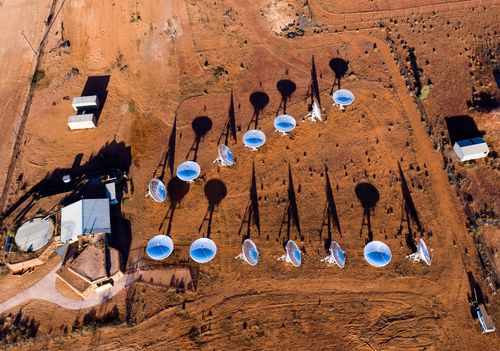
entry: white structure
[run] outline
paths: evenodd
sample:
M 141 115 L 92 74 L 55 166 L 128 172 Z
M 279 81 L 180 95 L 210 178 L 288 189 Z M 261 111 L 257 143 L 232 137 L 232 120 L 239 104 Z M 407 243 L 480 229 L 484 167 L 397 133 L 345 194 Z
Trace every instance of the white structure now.
M 48 219 L 38 218 L 34 218 L 25 223 L 17 230 L 15 238 L 15 242 L 19 250 L 25 252 L 29 252 L 38 250 L 45 246 L 49 242 L 52 237 L 54 229 L 54 225 L 52 220 Z
M 110 204 L 109 199 L 105 198 L 106 199 L 83 199 L 61 209 L 61 243 L 72 242 L 76 241 L 80 235 L 103 233 L 111 233 L 110 214 Z
M 84 113 L 86 114 L 73 115 L 68 118 L 68 122 L 67 123 L 70 130 L 87 129 L 96 128 L 97 122 L 95 115 L 92 113 Z
M 465 161 L 482 158 L 487 156 L 489 152 L 488 145 L 484 141 L 482 137 L 477 137 L 475 138 L 462 140 L 455 142 L 453 148 L 460 161 L 464 162 Z
M 417 251 L 407 256 L 406 258 L 412 260 L 416 262 L 418 262 L 422 261 L 429 266 L 431 265 L 431 257 L 428 249 L 423 239 L 419 239 L 418 243 L 417 244 Z
M 72 105 L 72 106 L 75 111 L 90 110 L 94 110 L 99 109 L 100 105 L 99 98 L 95 95 L 91 96 L 87 96 L 77 97 L 73 98 Z
M 235 163 L 235 159 L 231 151 L 227 146 L 223 144 L 219 144 L 218 147 L 218 156 L 216 160 L 213 162 L 220 166 L 225 166 L 230 167 Z
M 315 121 L 322 121 L 322 111 L 320 106 L 317 100 L 315 98 L 312 104 L 311 109 L 311 111 L 304 117 L 307 118 L 314 122 Z
M 111 205 L 119 204 L 116 196 L 116 185 L 114 182 L 110 182 L 105 184 L 106 194 L 109 200 Z

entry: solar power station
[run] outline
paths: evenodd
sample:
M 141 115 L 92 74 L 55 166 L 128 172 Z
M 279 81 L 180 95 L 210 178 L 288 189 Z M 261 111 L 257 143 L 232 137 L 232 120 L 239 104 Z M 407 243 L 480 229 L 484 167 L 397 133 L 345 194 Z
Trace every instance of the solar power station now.
M 315 121 L 322 121 L 322 115 L 321 108 L 318 101 L 315 98 L 311 106 L 311 110 L 305 117 L 314 122 Z
M 290 263 L 295 267 L 300 267 L 300 266 L 302 262 L 302 254 L 299 248 L 295 242 L 293 240 L 289 240 L 285 246 L 286 254 L 278 259 L 282 260 L 288 263 Z
M 208 238 L 199 238 L 192 243 L 190 247 L 190 256 L 195 262 L 200 263 L 206 263 L 212 260 L 216 256 L 217 249 L 216 245 L 214 241 Z
M 191 182 L 195 180 L 199 176 L 201 172 L 201 168 L 198 163 L 197 163 L 193 161 L 187 161 L 182 163 L 177 167 L 176 172 L 177 177 L 182 180 L 186 182 Z
M 335 105 L 339 106 L 342 110 L 347 106 L 352 104 L 353 103 L 355 98 L 353 93 L 349 90 L 345 89 L 341 89 L 336 91 L 335 91 L 332 96 Z
M 341 268 L 344 268 L 345 264 L 345 253 L 341 248 L 339 244 L 335 241 L 332 241 L 329 249 L 330 255 L 322 260 L 322 261 L 327 263 L 336 265 Z
M 243 136 L 243 141 L 244 145 L 254 151 L 257 151 L 259 147 L 260 147 L 265 144 L 266 140 L 266 136 L 263 132 L 259 130 L 254 129 L 246 132 Z
M 150 197 L 155 201 L 160 203 L 165 201 L 167 197 L 167 191 L 166 187 L 162 181 L 158 179 L 152 179 L 149 183 L 148 188 L 148 192 L 146 196 L 146 197 Z
M 382 242 L 378 241 L 371 241 L 365 246 L 364 251 L 364 257 L 367 262 L 372 266 L 377 267 L 383 267 L 390 263 L 392 256 L 391 250 L 390 250 L 389 246 Z
M 162 260 L 167 258 L 173 252 L 174 244 L 172 240 L 169 236 L 163 235 L 157 235 L 151 239 L 148 243 L 146 248 L 146 252 L 151 259 L 156 260 Z
M 254 242 L 250 239 L 247 239 L 243 242 L 242 247 L 242 252 L 238 257 L 237 255 L 236 259 L 241 259 L 250 265 L 253 266 L 257 265 L 259 258 L 259 253 L 257 248 Z
M 407 256 L 408 259 L 412 260 L 417 261 L 417 262 L 422 261 L 429 266 L 431 265 L 431 259 L 429 251 L 423 239 L 420 238 L 417 243 L 417 251 Z
M 295 118 L 289 115 L 284 114 L 286 115 L 281 115 L 275 118 L 274 122 L 274 126 L 277 132 L 281 132 L 284 136 L 290 132 L 294 129 L 295 129 L 297 124 Z
M 232 153 L 229 148 L 225 145 L 223 144 L 219 144 L 218 147 L 218 156 L 214 163 L 216 163 L 220 166 L 225 166 L 230 167 L 235 163 L 235 159 Z

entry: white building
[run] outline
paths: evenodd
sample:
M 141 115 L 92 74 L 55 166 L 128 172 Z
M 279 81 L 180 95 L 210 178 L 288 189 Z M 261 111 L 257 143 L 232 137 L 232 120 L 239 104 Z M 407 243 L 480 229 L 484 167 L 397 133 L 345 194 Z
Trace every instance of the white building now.
M 99 98 L 95 95 L 91 96 L 88 96 L 74 97 L 72 103 L 73 108 L 75 111 L 90 110 L 94 110 L 99 109 L 100 105 Z
M 482 137 L 477 137 L 475 138 L 456 141 L 453 147 L 455 152 L 458 157 L 462 162 L 475 159 L 483 158 L 487 156 L 489 152 L 488 145 L 484 141 Z
M 94 114 L 92 113 L 84 113 L 86 114 L 73 115 L 68 118 L 68 122 L 67 123 L 70 130 L 87 129 L 96 128 L 97 121 Z
M 76 241 L 80 235 L 84 235 L 102 233 L 111 233 L 110 214 L 110 208 L 109 199 L 105 198 L 106 199 L 83 199 L 61 209 L 61 243 L 72 242 Z

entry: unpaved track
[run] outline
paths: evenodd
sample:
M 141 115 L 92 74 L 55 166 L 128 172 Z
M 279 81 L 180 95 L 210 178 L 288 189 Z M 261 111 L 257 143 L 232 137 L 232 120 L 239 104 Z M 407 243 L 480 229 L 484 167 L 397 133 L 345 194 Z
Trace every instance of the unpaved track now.
M 32 300 L 40 300 L 50 302 L 59 306 L 62 308 L 72 310 L 79 310 L 95 306 L 110 299 L 121 291 L 125 287 L 126 277 L 118 282 L 111 288 L 103 292 L 93 295 L 85 300 L 76 300 L 70 299 L 60 294 L 56 288 L 56 281 L 58 277 L 56 273 L 61 266 L 59 263 L 57 266 L 38 282 L 34 285 L 8 300 L 0 304 L 0 314 L 20 305 L 23 305 Z

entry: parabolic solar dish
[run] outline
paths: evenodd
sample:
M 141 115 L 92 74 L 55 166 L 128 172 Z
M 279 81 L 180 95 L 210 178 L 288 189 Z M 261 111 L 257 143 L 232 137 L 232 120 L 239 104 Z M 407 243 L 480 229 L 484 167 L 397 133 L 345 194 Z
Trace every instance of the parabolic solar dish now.
M 276 130 L 284 134 L 285 134 L 293 130 L 296 126 L 296 122 L 295 118 L 289 115 L 281 115 L 277 117 L 276 117 L 274 121 L 274 126 Z
M 333 241 L 332 241 L 330 245 L 330 255 L 334 257 L 335 262 L 340 268 L 344 268 L 345 264 L 345 254 L 340 247 L 340 246 L 337 242 Z
M 202 263 L 206 263 L 212 260 L 216 256 L 217 248 L 215 242 L 208 238 L 199 238 L 192 243 L 190 247 L 190 256 L 195 262 Z
M 382 267 L 387 265 L 391 261 L 392 255 L 390 248 L 385 243 L 378 241 L 371 241 L 365 246 L 364 251 L 364 256 L 366 261 L 371 265 L 375 267 Z
M 255 244 L 251 239 L 247 239 L 243 242 L 242 249 L 243 258 L 249 265 L 253 266 L 257 265 L 259 258 L 259 253 Z
M 149 194 L 153 199 L 154 201 L 159 202 L 164 202 L 166 199 L 167 195 L 167 191 L 165 186 L 163 182 L 158 179 L 152 179 L 149 183 L 149 184 L 148 188 Z
M 198 163 L 191 161 L 187 161 L 182 163 L 177 167 L 176 172 L 177 177 L 182 180 L 188 182 L 190 182 L 197 178 L 200 174 L 201 173 L 201 169 Z
M 223 165 L 231 167 L 235 162 L 235 159 L 232 153 L 229 148 L 229 147 L 223 144 L 219 144 L 218 147 L 218 158 L 217 160 Z
M 163 235 L 157 235 L 150 240 L 147 245 L 146 250 L 147 253 L 150 258 L 156 260 L 161 260 L 165 259 L 173 252 L 174 244 L 172 240 L 169 236 Z
M 355 98 L 353 93 L 350 91 L 346 89 L 341 89 L 334 92 L 332 97 L 334 102 L 340 106 L 344 106 L 349 105 L 353 103 Z
M 289 240 L 286 245 L 287 261 L 291 262 L 293 266 L 298 267 L 301 265 L 301 252 L 297 245 L 294 241 L 290 240 Z
M 423 239 L 419 239 L 418 243 L 417 244 L 417 249 L 421 258 L 426 264 L 430 266 L 431 264 L 431 259 L 429 251 Z
M 243 141 L 246 147 L 248 147 L 254 150 L 256 150 L 264 144 L 266 140 L 266 136 L 265 135 L 262 131 L 258 130 L 248 130 L 243 136 Z

